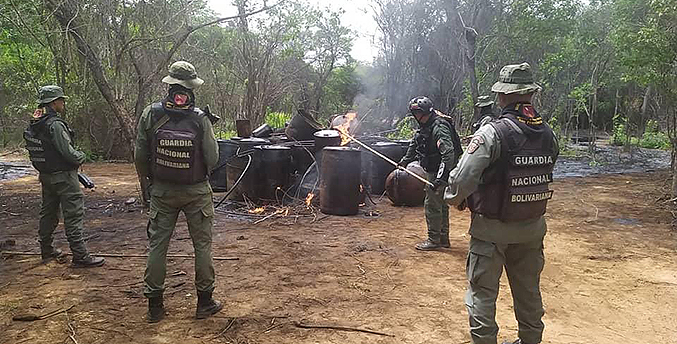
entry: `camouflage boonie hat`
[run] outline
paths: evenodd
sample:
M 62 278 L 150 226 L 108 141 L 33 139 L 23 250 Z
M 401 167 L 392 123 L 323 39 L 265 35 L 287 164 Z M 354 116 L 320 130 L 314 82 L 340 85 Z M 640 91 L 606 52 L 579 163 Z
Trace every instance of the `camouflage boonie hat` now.
M 484 107 L 493 106 L 494 105 L 494 101 L 492 100 L 490 96 L 485 95 L 483 96 L 479 96 L 478 98 L 478 102 L 473 106 L 480 108 Z
M 191 63 L 184 61 L 177 61 L 172 64 L 169 68 L 169 75 L 164 77 L 161 81 L 168 84 L 179 84 L 189 89 L 193 89 L 203 84 L 204 80 L 198 78 L 195 68 Z
M 50 103 L 55 100 L 61 98 L 67 99 L 68 97 L 64 95 L 63 89 L 61 87 L 54 85 L 46 85 L 48 86 L 43 86 L 39 89 L 38 96 L 38 104 L 46 104 Z
M 491 91 L 496 93 L 511 94 L 527 94 L 536 92 L 541 90 L 541 87 L 534 82 L 530 64 L 526 63 L 505 66 L 501 69 L 498 82 L 493 85 Z

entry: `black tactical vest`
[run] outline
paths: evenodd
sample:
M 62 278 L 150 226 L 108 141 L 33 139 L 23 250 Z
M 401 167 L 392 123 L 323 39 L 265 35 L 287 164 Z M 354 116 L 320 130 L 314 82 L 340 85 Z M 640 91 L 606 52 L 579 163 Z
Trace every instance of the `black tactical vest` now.
M 438 125 L 445 125 L 449 127 L 451 133 L 452 143 L 454 147 L 455 159 L 454 165 L 458 161 L 462 151 L 460 139 L 453 125 L 448 120 L 433 113 L 428 123 L 424 124 L 419 131 L 414 139 L 416 146 L 416 154 L 422 168 L 427 172 L 437 172 L 441 162 L 441 154 L 436 142 L 434 141 L 433 128 Z
M 65 122 L 49 109 L 49 113 L 30 124 L 28 128 L 24 131 L 23 135 L 32 165 L 41 173 L 53 173 L 61 171 L 68 171 L 77 170 L 79 166 L 68 161 L 57 151 L 50 133 L 50 128 L 53 123 L 57 121 L 62 123 L 66 128 L 71 140 L 74 140 L 74 134 Z
M 151 105 L 152 127 L 156 128 L 159 121 L 168 115 L 168 120 L 149 135 L 151 139 L 151 154 L 152 178 L 160 181 L 188 185 L 199 183 L 207 179 L 207 169 L 204 159 L 202 148 L 202 141 L 203 133 L 202 118 L 204 114 L 200 109 L 196 108 L 176 114 L 165 111 L 161 103 L 155 103 Z
M 479 185 L 477 191 L 468 198 L 468 204 L 472 212 L 482 214 L 488 218 L 500 220 L 504 222 L 514 222 L 537 218 L 545 213 L 548 199 L 552 198 L 553 191 L 548 188 L 553 179 L 553 170 L 557 155 L 553 132 L 546 124 L 542 124 L 544 130 L 538 134 L 525 135 L 517 131 L 518 127 L 516 118 L 511 114 L 489 123 L 496 131 L 501 143 L 501 156 L 483 172 L 483 183 Z

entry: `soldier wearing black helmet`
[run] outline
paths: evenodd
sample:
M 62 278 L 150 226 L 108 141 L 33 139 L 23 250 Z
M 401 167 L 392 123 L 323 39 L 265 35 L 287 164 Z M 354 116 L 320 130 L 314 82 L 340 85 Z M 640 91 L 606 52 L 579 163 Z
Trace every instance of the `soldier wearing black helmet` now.
M 449 234 L 448 206 L 443 199 L 443 192 L 449 173 L 456 164 L 461 153 L 460 139 L 449 117 L 434 109 L 433 103 L 428 97 L 420 96 L 411 100 L 409 104 L 409 112 L 417 121 L 420 127 L 410 145 L 406 154 L 399 163 L 400 167 L 405 167 L 410 163 L 416 160 L 420 161 L 421 167 L 428 173 L 428 179 L 434 186 L 425 186 L 426 196 L 424 204 L 428 233 L 427 239 L 414 247 L 419 250 L 434 250 L 450 247 Z
M 65 101 L 66 97 L 61 87 L 54 85 L 42 86 L 39 91 L 38 108 L 34 111 L 31 123 L 24 133 L 24 137 L 31 162 L 39 172 L 39 178 L 42 188 L 42 203 L 40 211 L 39 238 L 42 257 L 44 261 L 54 258 L 58 258 L 63 255 L 62 251 L 53 247 L 53 233 L 59 222 L 59 209 L 61 208 L 66 235 L 73 256 L 72 263 L 74 267 L 92 267 L 104 265 L 104 258 L 91 256 L 86 247 L 83 236 L 84 208 L 84 195 L 80 187 L 77 172 L 79 166 L 85 161 L 85 154 L 73 148 L 74 133 L 59 115 L 65 113 Z

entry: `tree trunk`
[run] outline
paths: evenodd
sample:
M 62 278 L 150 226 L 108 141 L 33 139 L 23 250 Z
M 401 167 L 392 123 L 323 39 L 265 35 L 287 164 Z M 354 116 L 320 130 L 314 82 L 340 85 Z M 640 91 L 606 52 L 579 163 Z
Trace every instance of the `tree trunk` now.
M 643 135 L 646 128 L 646 124 L 648 120 L 648 115 L 647 115 L 652 92 L 652 87 L 650 84 L 646 89 L 643 99 L 643 102 L 640 111 L 641 112 L 640 117 L 640 122 L 638 125 L 638 136 L 640 139 Z
M 675 159 L 677 152 L 677 140 L 672 140 L 672 183 L 671 194 L 672 198 L 673 198 L 677 197 L 677 163 L 675 163 Z
M 61 1 L 55 0 L 45 0 L 47 6 L 54 14 L 63 30 L 68 32 L 74 40 L 79 52 L 84 58 L 92 74 L 94 80 L 103 97 L 110 106 L 120 126 L 123 147 L 129 154 L 129 158 L 133 160 L 133 149 L 132 149 L 134 121 L 132 117 L 115 96 L 113 91 L 106 77 L 102 62 L 85 39 L 85 33 L 79 29 L 85 27 L 74 10 L 76 6 L 72 0 Z

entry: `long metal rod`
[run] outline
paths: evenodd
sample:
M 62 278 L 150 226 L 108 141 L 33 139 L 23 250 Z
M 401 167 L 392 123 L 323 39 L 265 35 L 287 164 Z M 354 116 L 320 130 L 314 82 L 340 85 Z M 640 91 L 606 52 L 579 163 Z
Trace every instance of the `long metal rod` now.
M 373 149 L 367 145 L 361 142 L 349 134 L 344 130 L 340 128 L 334 128 L 341 132 L 341 133 L 347 137 L 372 153 L 377 156 L 383 159 L 397 168 L 412 176 L 418 180 L 432 187 L 435 185 L 430 182 L 424 178 L 411 171 L 401 167 L 395 162 L 386 156 Z

